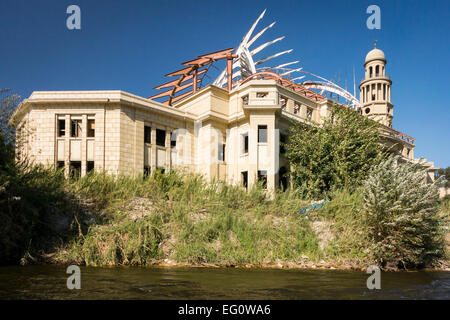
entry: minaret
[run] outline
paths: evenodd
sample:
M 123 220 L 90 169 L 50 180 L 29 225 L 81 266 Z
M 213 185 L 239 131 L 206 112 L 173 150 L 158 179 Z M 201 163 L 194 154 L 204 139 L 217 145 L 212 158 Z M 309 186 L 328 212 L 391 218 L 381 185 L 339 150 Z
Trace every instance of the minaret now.
M 359 83 L 361 110 L 361 113 L 387 126 L 392 127 L 393 111 L 393 106 L 391 102 L 391 86 L 392 82 L 389 76 L 387 76 L 385 67 L 387 63 L 384 52 L 376 48 L 376 40 L 374 41 L 374 47 L 366 56 L 364 64 L 365 72 L 365 78 Z

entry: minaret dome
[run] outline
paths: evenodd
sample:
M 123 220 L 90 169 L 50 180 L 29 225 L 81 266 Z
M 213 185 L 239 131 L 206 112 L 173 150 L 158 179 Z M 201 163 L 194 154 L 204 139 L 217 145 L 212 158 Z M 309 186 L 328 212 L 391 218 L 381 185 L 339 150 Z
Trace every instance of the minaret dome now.
M 392 82 L 389 76 L 386 75 L 386 67 L 387 61 L 384 52 L 376 47 L 376 42 L 375 40 L 373 49 L 367 53 L 364 64 L 365 74 L 364 78 L 360 83 L 359 87 L 360 91 L 360 96 L 361 110 L 362 114 L 371 118 L 387 126 L 392 127 L 393 113 L 393 106 L 391 102 L 391 88 Z

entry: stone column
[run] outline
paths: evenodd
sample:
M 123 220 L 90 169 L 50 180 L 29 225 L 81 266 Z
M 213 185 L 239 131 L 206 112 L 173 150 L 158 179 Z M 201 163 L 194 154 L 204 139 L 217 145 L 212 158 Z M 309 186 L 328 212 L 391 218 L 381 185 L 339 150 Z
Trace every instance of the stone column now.
M 287 99 L 286 111 L 293 114 L 294 112 L 294 101 L 291 99 Z
M 151 162 L 150 160 L 151 166 L 151 173 L 153 173 L 156 169 L 157 160 L 156 158 L 157 154 L 156 141 L 156 130 L 153 124 L 151 124 Z
M 70 171 L 70 144 L 70 138 L 71 124 L 70 115 L 65 115 L 65 128 L 66 126 L 65 135 L 65 141 L 64 146 L 65 144 L 65 149 L 64 154 L 65 152 L 64 161 L 64 172 L 66 176 L 68 176 Z
M 166 153 L 165 151 L 166 159 L 166 171 L 170 171 L 171 169 L 171 131 L 170 129 L 166 127 L 165 146 Z
M 250 114 L 249 124 L 248 139 L 248 190 L 257 182 L 258 153 L 257 132 L 257 122 L 255 118 L 254 120 L 254 115 Z
M 80 155 L 81 153 L 81 176 L 85 176 L 87 169 L 87 149 L 86 151 L 87 145 L 87 140 L 86 142 L 87 134 L 87 127 L 88 129 L 87 122 L 87 115 L 82 115 L 82 126 L 81 147 L 82 149 Z
M 307 106 L 302 104 L 300 106 L 300 110 L 299 114 L 301 118 L 306 119 L 307 117 Z
M 267 186 L 268 190 L 272 191 L 273 193 L 279 184 L 279 148 L 280 142 L 279 131 L 275 127 L 275 120 L 269 122 L 268 127 L 268 148 L 271 159 L 272 157 L 271 165 L 268 171 L 268 181 Z

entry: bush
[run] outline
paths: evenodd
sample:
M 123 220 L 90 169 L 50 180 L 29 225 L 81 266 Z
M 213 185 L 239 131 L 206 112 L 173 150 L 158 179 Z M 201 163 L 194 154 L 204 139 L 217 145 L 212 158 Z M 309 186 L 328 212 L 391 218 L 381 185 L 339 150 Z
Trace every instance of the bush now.
M 62 172 L 37 166 L 33 166 L 23 163 L 9 166 L 0 169 L 0 264 L 15 263 L 19 262 L 23 263 L 30 259 L 34 260 L 33 256 L 38 255 L 50 247 L 55 243 L 71 236 L 71 232 L 58 232 L 61 228 L 55 224 L 59 221 L 66 221 L 66 229 L 70 228 L 70 224 L 77 214 L 77 207 L 71 200 L 71 196 L 64 191 L 65 180 Z
M 405 267 L 418 267 L 431 263 L 437 258 L 442 257 L 444 253 L 443 229 L 444 219 L 438 215 L 438 187 L 434 184 L 426 184 L 426 169 L 421 168 L 420 164 L 400 163 L 398 156 L 390 158 L 386 161 L 376 166 L 370 171 L 370 175 L 364 184 L 363 196 L 364 200 L 364 218 L 368 226 L 369 236 L 373 244 L 371 250 L 377 262 L 382 266 L 388 264 Z
M 324 122 L 322 126 L 306 124 L 296 122 L 292 123 L 290 135 L 286 146 L 287 157 L 291 164 L 293 181 L 295 186 L 299 187 L 303 197 L 316 198 L 327 197 L 330 191 L 334 190 L 345 189 L 352 191 L 356 189 L 366 177 L 370 168 L 383 160 L 384 154 L 378 131 L 378 124 L 354 111 L 340 106 L 333 106 L 330 111 L 330 115 Z

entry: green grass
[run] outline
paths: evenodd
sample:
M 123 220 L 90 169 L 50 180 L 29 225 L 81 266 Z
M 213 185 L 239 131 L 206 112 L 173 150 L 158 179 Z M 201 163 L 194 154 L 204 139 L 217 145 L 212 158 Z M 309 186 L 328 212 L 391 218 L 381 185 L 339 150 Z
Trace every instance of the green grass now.
M 367 225 L 364 223 L 362 211 L 362 194 L 358 188 L 355 192 L 351 193 L 345 190 L 335 192 L 332 196 L 333 200 L 326 204 L 312 219 L 327 221 L 330 225 L 330 230 L 333 235 L 333 240 L 324 249 L 324 253 L 328 259 L 339 262 L 350 262 L 363 265 L 367 265 L 373 259 L 370 255 L 371 245 L 368 236 Z
M 68 188 L 80 198 L 90 200 L 96 224 L 90 226 L 86 234 L 77 237 L 67 244 L 59 248 L 55 260 L 59 262 L 67 262 L 71 261 L 88 265 L 151 265 L 166 258 L 176 262 L 193 264 L 206 263 L 223 265 L 258 264 L 273 263 L 277 261 L 297 261 L 305 254 L 312 259 L 318 260 L 322 257 L 315 234 L 310 227 L 309 221 L 296 212 L 307 204 L 297 197 L 298 193 L 294 190 L 276 193 L 273 200 L 268 200 L 262 188 L 258 186 L 248 191 L 238 186 L 232 186 L 220 181 L 207 183 L 198 175 L 172 171 L 165 174 L 157 172 L 148 178 L 123 176 L 114 177 L 106 175 L 92 174 L 69 183 Z M 129 205 L 136 197 L 149 204 L 150 208 L 142 209 L 143 217 L 133 218 L 136 209 Z

